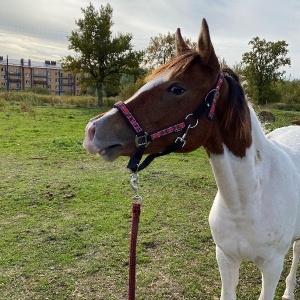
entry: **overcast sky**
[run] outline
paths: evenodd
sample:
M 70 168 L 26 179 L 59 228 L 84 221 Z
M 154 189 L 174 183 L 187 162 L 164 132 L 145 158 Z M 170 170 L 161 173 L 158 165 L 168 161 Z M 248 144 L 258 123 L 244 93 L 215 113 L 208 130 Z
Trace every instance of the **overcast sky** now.
M 291 68 L 286 68 L 286 77 L 300 78 L 300 0 L 294 0 L 189 0 L 114 0 L 106 1 L 92 0 L 93 5 L 98 9 L 101 4 L 105 5 L 109 2 L 113 9 L 113 32 L 131 33 L 133 37 L 132 43 L 136 49 L 144 49 L 148 46 L 150 38 L 160 34 L 174 33 L 179 26 L 184 37 L 197 41 L 202 18 L 206 18 L 210 29 L 211 38 L 218 56 L 225 59 L 230 66 L 240 62 L 243 54 L 251 49 L 248 43 L 254 37 L 264 38 L 269 41 L 285 40 L 288 44 L 288 55 L 291 59 Z M 67 36 L 76 28 L 75 21 L 83 17 L 81 9 L 88 6 L 90 0 L 41 0 L 37 1 L 27 0 L 0 0 L 0 55 L 11 58 L 20 58 L 36 60 L 58 60 L 69 53 Z

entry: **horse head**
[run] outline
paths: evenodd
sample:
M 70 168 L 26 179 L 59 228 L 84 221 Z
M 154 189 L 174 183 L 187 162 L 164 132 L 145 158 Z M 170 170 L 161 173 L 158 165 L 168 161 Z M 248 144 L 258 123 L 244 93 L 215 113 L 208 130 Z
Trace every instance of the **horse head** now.
M 222 153 L 224 140 L 231 135 L 230 127 L 234 125 L 224 119 L 229 118 L 235 122 L 238 118 L 233 110 L 226 113 L 225 106 L 230 107 L 227 102 L 229 86 L 226 79 L 220 88 L 220 94 L 216 108 L 213 103 L 220 73 L 220 65 L 212 44 L 207 23 L 203 18 L 197 49 L 190 49 L 181 36 L 180 28 L 176 33 L 176 57 L 154 71 L 147 79 L 147 83 L 130 98 L 123 103 L 124 113 L 120 107 L 116 107 L 107 112 L 92 119 L 86 127 L 86 137 L 84 143 L 85 149 L 91 153 L 99 153 L 106 161 L 112 161 L 121 156 L 133 156 L 137 149 L 135 123 L 147 134 L 144 153 L 148 154 L 162 152 L 175 141 L 178 136 L 182 136 L 181 131 L 188 132 L 184 137 L 184 147 L 175 150 L 181 152 L 190 152 L 202 146 L 209 152 Z M 233 141 L 232 146 L 239 156 L 243 156 L 244 149 L 240 149 L 240 144 Z M 160 138 L 155 139 L 149 133 L 154 133 L 160 131 Z M 214 107 L 213 118 L 207 118 L 207 113 Z M 183 128 L 171 127 L 175 124 L 181 124 L 184 123 Z M 220 129 L 220 123 L 225 124 L 224 130 Z M 193 112 L 199 112 L 199 105 L 203 106 L 200 114 Z

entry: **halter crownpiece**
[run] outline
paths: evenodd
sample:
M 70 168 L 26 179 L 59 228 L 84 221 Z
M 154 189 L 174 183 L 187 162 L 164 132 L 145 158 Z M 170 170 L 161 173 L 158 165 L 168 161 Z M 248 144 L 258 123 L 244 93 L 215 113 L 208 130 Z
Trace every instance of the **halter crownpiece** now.
M 135 141 L 137 149 L 136 153 L 130 159 L 127 167 L 134 173 L 145 168 L 157 157 L 162 156 L 176 151 L 185 146 L 186 141 L 185 139 L 189 130 L 196 127 L 198 124 L 198 120 L 207 109 L 209 109 L 207 116 L 209 120 L 213 119 L 218 98 L 219 98 L 221 86 L 224 80 L 224 75 L 221 71 L 219 75 L 216 87 L 208 92 L 205 98 L 194 112 L 190 114 L 188 114 L 182 122 L 175 124 L 150 134 L 143 130 L 138 121 L 129 110 L 125 103 L 121 101 L 118 102 L 114 105 L 125 118 L 128 123 L 133 129 L 136 134 Z M 152 141 L 156 139 L 175 132 L 179 132 L 184 130 L 184 134 L 180 137 L 177 137 L 174 143 L 169 146 L 162 152 L 148 155 L 144 161 L 140 164 L 145 149 L 149 144 Z M 192 116 L 195 120 L 196 123 L 192 124 L 188 121 Z

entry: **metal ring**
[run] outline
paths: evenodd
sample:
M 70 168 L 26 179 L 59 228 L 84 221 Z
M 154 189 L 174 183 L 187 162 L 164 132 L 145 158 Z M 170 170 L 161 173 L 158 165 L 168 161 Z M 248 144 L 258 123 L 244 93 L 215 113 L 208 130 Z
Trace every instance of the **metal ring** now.
M 192 124 L 188 125 L 188 128 L 195 128 L 198 124 L 198 119 L 196 118 L 195 117 L 193 114 L 189 114 L 185 117 L 185 121 L 187 121 L 188 118 L 192 116 L 196 121 L 194 125 L 190 125 Z
M 213 93 L 217 91 L 216 87 L 215 89 L 210 90 L 205 97 L 204 102 L 206 103 L 207 107 L 210 107 L 211 105 L 212 104 L 207 102 L 207 101 L 210 94 Z

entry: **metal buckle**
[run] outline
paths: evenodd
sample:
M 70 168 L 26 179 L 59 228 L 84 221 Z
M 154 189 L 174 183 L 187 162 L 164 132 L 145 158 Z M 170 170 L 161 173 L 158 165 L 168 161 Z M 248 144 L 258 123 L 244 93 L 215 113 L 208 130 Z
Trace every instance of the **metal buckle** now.
M 144 135 L 140 136 L 136 135 L 135 137 L 135 141 L 136 147 L 147 147 L 149 145 L 150 141 L 148 139 L 149 134 L 146 132 L 145 131 Z
M 175 141 L 176 145 L 178 143 L 182 144 L 179 146 L 184 147 L 186 143 L 186 140 L 182 137 L 177 137 Z

